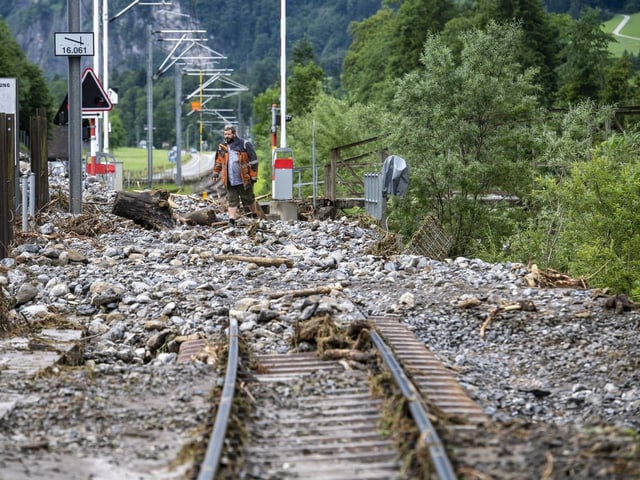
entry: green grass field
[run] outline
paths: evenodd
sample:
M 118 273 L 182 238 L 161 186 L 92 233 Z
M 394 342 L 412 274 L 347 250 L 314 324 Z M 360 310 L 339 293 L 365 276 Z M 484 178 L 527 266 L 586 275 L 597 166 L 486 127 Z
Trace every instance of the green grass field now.
M 616 57 L 620 57 L 626 51 L 635 55 L 640 55 L 640 13 L 635 14 L 631 15 L 629 20 L 622 30 L 618 33 L 631 37 L 635 37 L 638 39 L 615 36 L 616 42 L 612 42 L 609 48 L 610 52 Z M 611 34 L 623 19 L 623 15 L 617 15 L 603 24 L 603 31 Z
M 122 162 L 125 181 L 133 180 L 134 184 L 124 187 L 135 189 L 139 188 L 138 184 L 141 179 L 144 185 L 148 176 L 148 153 L 146 149 L 131 147 L 122 147 L 113 149 L 111 152 L 115 157 L 115 162 Z M 175 167 L 175 163 L 169 162 L 168 156 L 170 151 L 162 149 L 154 149 L 152 161 L 154 172 L 161 172 Z M 162 188 L 171 191 L 186 193 L 192 193 L 192 186 L 187 185 L 177 188 L 173 183 L 163 183 Z M 183 164 L 191 159 L 191 155 L 188 153 L 182 156 Z
M 148 167 L 148 151 L 145 149 L 130 147 L 122 147 L 111 150 L 117 161 L 123 163 L 123 170 L 126 172 L 139 172 L 144 171 L 146 175 Z M 168 151 L 161 149 L 154 149 L 152 161 L 154 171 L 169 169 L 175 165 L 168 161 Z

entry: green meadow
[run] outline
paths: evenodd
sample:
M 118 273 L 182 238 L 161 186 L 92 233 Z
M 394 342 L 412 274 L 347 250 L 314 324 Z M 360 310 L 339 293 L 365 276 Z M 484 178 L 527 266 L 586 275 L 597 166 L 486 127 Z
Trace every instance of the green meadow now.
M 146 180 L 148 177 L 148 153 L 146 149 L 131 147 L 120 147 L 111 150 L 116 162 L 122 162 L 125 182 L 125 189 L 131 188 L 134 189 L 139 188 L 139 185 L 146 185 Z M 158 173 L 175 167 L 175 163 L 169 162 L 169 151 L 164 149 L 153 149 L 152 156 L 152 163 L 153 171 Z M 185 193 L 192 193 L 192 187 L 188 185 L 184 185 L 179 188 L 171 183 L 163 183 L 162 188 L 167 190 Z M 182 158 L 183 164 L 191 159 L 191 155 L 187 153 Z M 129 180 L 134 182 L 129 186 Z
M 636 55 L 640 55 L 640 13 L 630 15 L 629 20 L 618 34 L 625 35 L 625 37 L 615 36 L 616 42 L 611 42 L 609 48 L 610 52 L 616 57 L 622 56 L 625 51 Z M 616 15 L 611 19 L 604 23 L 602 29 L 607 33 L 612 33 L 623 19 L 623 15 Z M 625 38 L 627 37 L 634 37 L 632 38 Z
M 111 150 L 117 162 L 122 162 L 124 172 L 139 172 L 144 171 L 146 176 L 148 165 L 148 153 L 147 149 L 128 147 L 122 147 Z M 174 166 L 168 159 L 169 150 L 159 149 L 153 149 L 152 156 L 153 170 L 155 171 L 168 169 Z

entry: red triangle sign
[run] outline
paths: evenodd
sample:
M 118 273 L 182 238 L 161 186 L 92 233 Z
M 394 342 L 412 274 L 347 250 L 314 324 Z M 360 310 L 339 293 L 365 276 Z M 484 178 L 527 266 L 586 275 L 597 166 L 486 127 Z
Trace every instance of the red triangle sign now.
M 82 112 L 97 112 L 110 111 L 113 107 L 111 100 L 105 91 L 101 83 L 92 68 L 88 67 L 84 70 L 82 77 Z

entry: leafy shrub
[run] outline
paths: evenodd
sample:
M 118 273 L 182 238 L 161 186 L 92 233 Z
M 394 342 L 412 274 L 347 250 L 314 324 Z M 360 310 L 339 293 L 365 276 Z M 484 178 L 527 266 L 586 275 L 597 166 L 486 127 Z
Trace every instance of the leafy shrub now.
M 548 178 L 540 180 L 536 197 L 542 206 L 537 216 L 529 220 L 525 229 L 511 238 L 508 255 L 587 278 L 592 286 L 609 287 L 616 291 L 629 293 L 636 298 L 640 296 L 640 238 L 637 234 L 637 229 L 640 224 L 640 160 L 637 155 L 640 139 L 639 134 L 613 135 L 592 151 L 591 160 L 573 162 L 568 171 L 568 175 L 560 181 Z

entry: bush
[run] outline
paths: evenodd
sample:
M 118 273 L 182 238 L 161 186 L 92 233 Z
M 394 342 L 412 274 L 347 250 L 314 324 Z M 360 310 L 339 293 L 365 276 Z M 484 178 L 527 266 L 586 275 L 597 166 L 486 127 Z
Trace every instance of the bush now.
M 512 237 L 508 253 L 520 259 L 586 278 L 591 286 L 608 287 L 619 293 L 629 293 L 636 298 L 640 298 L 640 237 L 635 233 L 640 221 L 640 160 L 637 155 L 640 139 L 637 134 L 614 135 L 593 151 L 591 160 L 574 162 L 563 180 L 541 179 L 537 197 L 542 206 L 538 215 L 530 220 L 525 230 Z

